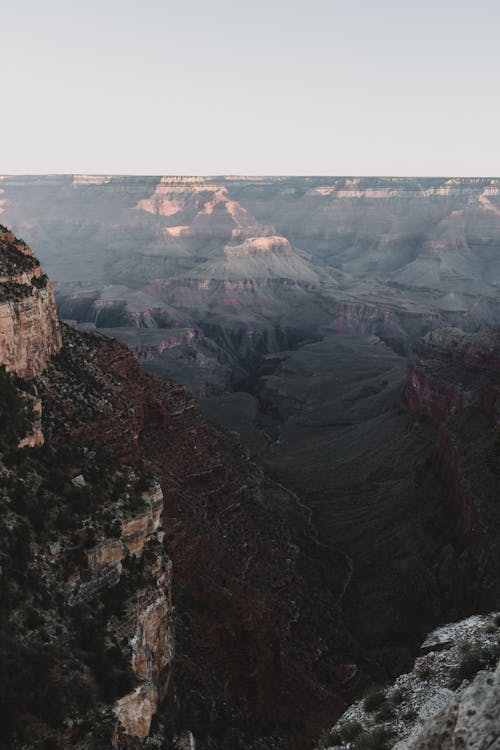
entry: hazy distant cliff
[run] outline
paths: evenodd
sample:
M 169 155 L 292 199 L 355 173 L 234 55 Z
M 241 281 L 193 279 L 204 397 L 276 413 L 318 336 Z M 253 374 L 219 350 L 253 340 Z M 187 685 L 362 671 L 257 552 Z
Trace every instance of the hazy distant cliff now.
M 256 341 L 272 338 L 277 320 L 282 329 L 300 329 L 305 339 L 319 338 L 329 330 L 376 333 L 401 352 L 420 335 L 439 325 L 456 325 L 472 331 L 500 325 L 500 183 L 499 179 L 344 177 L 156 177 L 65 175 L 36 177 L 2 177 L 2 217 L 36 245 L 42 262 L 53 279 L 63 317 L 101 327 L 182 327 L 199 329 L 216 344 L 235 336 L 242 327 Z M 177 356 L 154 356 L 154 367 L 191 385 L 194 377 L 184 376 Z M 184 359 L 186 372 L 198 371 L 197 383 L 205 379 L 209 391 L 211 378 L 203 374 L 207 360 L 190 352 Z M 365 311 L 371 310 L 369 325 Z

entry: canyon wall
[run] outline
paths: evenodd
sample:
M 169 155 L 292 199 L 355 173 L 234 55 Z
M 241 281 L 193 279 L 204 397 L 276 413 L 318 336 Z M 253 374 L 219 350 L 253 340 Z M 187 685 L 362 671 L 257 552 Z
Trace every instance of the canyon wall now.
M 476 603 L 479 608 L 494 606 L 500 594 L 497 572 L 499 566 L 500 540 L 498 532 L 500 519 L 497 502 L 499 474 L 500 366 L 500 337 L 499 333 L 481 334 L 466 334 L 457 329 L 444 328 L 428 334 L 414 345 L 411 355 L 404 397 L 410 409 L 438 428 L 433 457 L 435 468 L 448 487 L 459 534 L 468 545 L 475 559 L 476 575 Z
M 4 365 L 9 372 L 13 372 L 23 378 L 31 378 L 39 374 L 47 365 L 50 359 L 61 347 L 61 342 L 53 288 L 47 277 L 43 275 L 38 261 L 25 243 L 16 239 L 12 233 L 0 226 L 0 364 Z
M 94 442 L 91 452 L 78 437 L 78 423 L 89 418 L 85 390 L 89 388 L 100 409 L 106 397 L 100 380 L 84 375 L 88 348 L 73 352 L 73 359 L 64 353 L 52 287 L 31 250 L 8 230 L 0 228 L 0 390 L 0 551 L 3 575 L 0 590 L 0 669 L 4 675 L 0 703 L 8 708 L 0 728 L 0 746 L 19 749 L 30 746 L 35 736 L 48 747 L 105 747 L 137 749 L 150 739 L 159 746 L 167 737 L 162 727 L 150 725 L 168 693 L 175 651 L 171 564 L 163 545 L 163 491 L 147 472 L 118 463 L 102 450 L 106 440 Z M 137 420 L 130 415 L 130 451 L 123 440 L 124 457 L 137 458 Z M 70 448 L 67 431 L 73 419 L 75 438 Z M 62 408 L 59 413 L 53 408 L 57 393 Z M 59 378 L 49 380 L 55 366 Z
M 63 324 L 63 349 L 36 382 L 45 404 L 45 430 L 48 440 L 55 430 L 72 443 L 104 448 L 110 454 L 132 464 L 144 465 L 158 477 L 164 496 L 163 532 L 174 570 L 174 598 L 179 614 L 176 624 L 176 687 L 180 725 L 193 730 L 202 748 L 262 747 L 262 737 L 269 737 L 269 746 L 303 748 L 321 725 L 324 716 L 339 712 L 362 671 L 352 667 L 346 680 L 343 658 L 346 651 L 354 657 L 356 646 L 342 627 L 339 605 L 348 572 L 344 558 L 331 552 L 324 574 L 332 583 L 324 588 L 318 570 L 326 566 L 323 550 L 308 535 L 306 522 L 296 521 L 302 536 L 300 550 L 283 514 L 276 509 L 291 504 L 286 491 L 265 482 L 262 472 L 251 464 L 235 438 L 217 432 L 206 423 L 196 403 L 181 386 L 146 375 L 127 347 L 98 335 L 83 334 Z M 120 717 L 127 708 L 126 726 L 140 732 L 149 714 L 150 693 L 145 689 L 125 697 L 117 709 Z M 104 548 L 116 568 L 122 553 L 120 543 Z M 143 710 L 134 707 L 137 696 L 144 696 Z M 86 385 L 73 399 L 77 382 Z M 290 706 L 295 706 L 292 720 Z

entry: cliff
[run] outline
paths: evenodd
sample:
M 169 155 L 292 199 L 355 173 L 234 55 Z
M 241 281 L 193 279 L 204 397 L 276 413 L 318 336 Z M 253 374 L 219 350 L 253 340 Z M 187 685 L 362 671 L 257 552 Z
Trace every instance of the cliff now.
M 56 416 L 51 406 L 51 388 L 61 388 L 68 411 L 84 413 L 84 351 L 75 352 L 73 372 L 61 365 L 58 382 L 46 390 L 48 372 L 60 354 L 62 342 L 52 289 L 31 250 L 4 228 L 0 233 L 0 253 L 3 337 L 0 341 L 0 562 L 0 669 L 2 673 L 0 745 L 12 749 L 32 747 L 35 737 L 46 747 L 91 747 L 138 748 L 148 735 L 155 746 L 166 738 L 162 728 L 150 732 L 152 719 L 166 695 L 174 656 L 173 608 L 171 602 L 171 564 L 162 545 L 163 492 L 149 474 L 112 461 L 97 444 L 91 452 L 81 443 L 68 447 L 64 412 Z M 91 385 L 96 398 L 103 393 L 98 381 Z
M 328 551 L 330 571 L 319 574 L 326 564 L 322 548 L 304 532 L 304 519 L 296 520 L 301 534 L 300 547 L 281 510 L 292 502 L 285 491 L 267 482 L 235 440 L 206 424 L 196 403 L 181 386 L 146 375 L 129 350 L 117 342 L 62 326 L 63 348 L 36 382 L 44 403 L 44 429 L 47 440 L 57 433 L 72 443 L 102 448 L 124 462 L 146 466 L 160 481 L 164 497 L 163 532 L 174 572 L 174 598 L 179 615 L 176 624 L 176 691 L 178 703 L 177 725 L 191 729 L 200 748 L 260 747 L 264 735 L 271 747 L 304 747 L 328 715 L 339 712 L 354 689 L 361 669 L 352 667 L 347 680 L 344 664 L 347 652 L 355 660 L 356 646 L 342 627 L 340 605 L 347 569 L 343 558 Z M 119 703 L 118 716 L 126 706 L 132 712 L 126 726 L 141 730 L 145 709 L 135 712 L 135 696 Z M 103 556 L 116 571 L 123 547 L 115 543 L 96 553 L 96 560 Z M 325 590 L 320 576 L 331 579 Z M 144 707 L 150 700 L 143 689 Z
M 0 457 L 0 552 L 2 560 L 0 636 L 0 664 L 3 676 L 0 698 L 3 719 L 0 729 L 0 746 L 14 749 L 31 747 L 35 737 L 50 747 L 87 747 L 139 748 L 141 740 L 150 733 L 151 721 L 168 689 L 174 650 L 173 613 L 171 602 L 170 563 L 162 547 L 160 521 L 163 506 L 161 488 L 144 475 L 114 461 L 100 451 L 76 446 L 69 448 L 53 423 L 48 427 L 45 414 L 44 432 L 49 436 L 43 447 L 10 449 L 4 443 Z M 1 413 L 14 424 L 17 412 L 16 387 L 7 380 L 4 384 Z
M 476 605 L 482 609 L 493 606 L 497 603 L 500 591 L 497 573 L 500 560 L 500 517 L 498 509 L 499 445 L 498 433 L 500 416 L 500 337 L 498 333 L 468 335 L 457 329 L 445 328 L 428 334 L 414 345 L 411 353 L 405 393 L 407 403 L 412 411 L 438 427 L 433 456 L 434 466 L 449 489 L 450 501 L 459 535 L 469 547 L 474 557 L 476 566 Z
M 0 362 L 9 370 L 24 378 L 31 378 L 39 374 L 46 366 L 50 359 L 61 348 L 61 340 L 58 323 L 53 287 L 41 270 L 39 262 L 25 243 L 17 239 L 4 227 L 0 226 Z

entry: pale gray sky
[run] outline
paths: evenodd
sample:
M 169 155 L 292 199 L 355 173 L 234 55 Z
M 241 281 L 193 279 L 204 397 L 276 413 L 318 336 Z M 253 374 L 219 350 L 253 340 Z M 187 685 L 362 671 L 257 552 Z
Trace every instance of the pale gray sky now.
M 0 118 L 0 173 L 81 172 L 147 174 L 361 174 L 500 176 L 500 0 L 231 0 L 0 0 L 0 51 L 2 103 Z

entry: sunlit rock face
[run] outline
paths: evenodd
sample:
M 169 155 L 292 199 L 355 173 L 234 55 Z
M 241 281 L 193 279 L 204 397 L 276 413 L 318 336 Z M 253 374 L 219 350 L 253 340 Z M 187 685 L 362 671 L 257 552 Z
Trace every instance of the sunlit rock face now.
M 244 242 L 239 245 L 229 245 L 225 247 L 225 252 L 226 256 L 242 257 L 270 253 L 274 253 L 282 255 L 291 255 L 292 251 L 289 242 L 286 238 L 274 235 L 266 237 L 253 237 L 249 238 Z
M 13 372 L 24 378 L 31 378 L 41 373 L 51 358 L 61 348 L 61 339 L 52 284 L 42 273 L 39 262 L 24 242 L 16 239 L 12 233 L 0 226 L 0 364 L 4 365 L 9 372 Z
M 24 393 L 23 397 L 27 400 L 31 407 L 32 417 L 32 426 L 30 430 L 18 443 L 18 448 L 33 448 L 42 446 L 44 443 L 44 437 L 42 429 L 42 403 L 40 399 L 30 394 Z
M 495 179 L 319 177 L 127 177 L 72 175 L 35 178 L 10 176 L 2 180 L 4 219 L 35 244 L 45 267 L 55 281 L 62 317 L 98 327 L 202 327 L 207 323 L 234 330 L 241 322 L 270 331 L 277 319 L 282 327 L 307 329 L 307 338 L 321 337 L 326 330 L 371 332 L 405 351 L 414 339 L 439 325 L 455 325 L 472 331 L 500 324 L 500 308 L 497 292 L 500 281 L 500 185 Z M 226 281 L 258 284 L 263 279 L 273 281 L 274 286 L 239 305 L 240 294 L 229 294 L 213 282 Z M 363 311 L 370 308 L 378 319 L 368 331 Z M 349 321 L 335 313 L 342 304 L 349 308 Z M 289 282 L 306 286 L 305 295 L 290 289 Z
M 135 633 L 132 639 L 132 668 L 140 683 L 132 692 L 117 701 L 114 710 L 120 724 L 116 737 L 126 735 L 143 739 L 150 734 L 151 720 L 158 710 L 169 686 L 175 652 L 174 612 L 171 601 L 171 565 L 162 568 L 161 563 L 156 571 L 159 590 L 151 593 L 138 612 Z M 116 746 L 121 745 L 119 738 Z
M 164 232 L 165 239 L 176 238 L 214 238 L 218 237 L 240 242 L 253 233 L 266 232 L 266 227 L 262 225 L 242 206 L 236 201 L 231 199 L 226 186 L 200 177 L 177 178 L 173 177 L 162 177 L 151 196 L 138 201 L 136 209 L 161 217 L 165 217 L 169 222 L 175 218 L 176 224 L 165 227 Z

